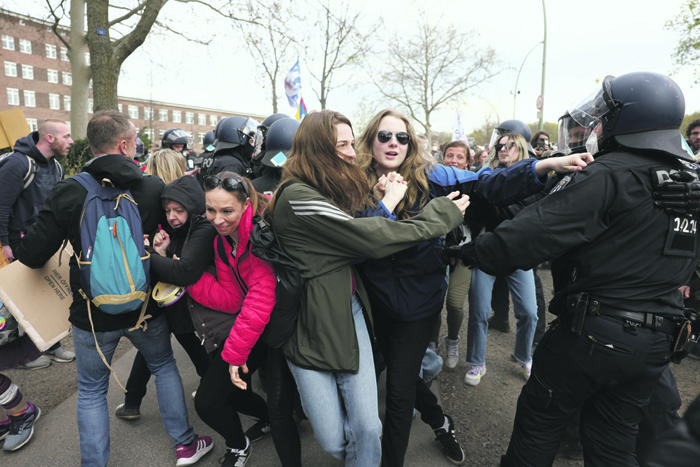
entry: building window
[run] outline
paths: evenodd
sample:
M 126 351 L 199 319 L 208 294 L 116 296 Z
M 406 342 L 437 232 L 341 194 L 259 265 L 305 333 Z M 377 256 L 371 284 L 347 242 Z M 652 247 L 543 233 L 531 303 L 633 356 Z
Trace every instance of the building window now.
M 85 54 L 85 61 L 87 66 L 90 66 L 90 54 L 91 53 L 87 52 Z
M 23 91 L 24 95 L 24 105 L 27 107 L 36 107 L 36 100 L 35 91 L 31 91 L 25 90 Z
M 69 111 L 71 110 L 71 96 L 64 95 L 64 110 Z
M 3 49 L 15 51 L 14 42 L 14 37 L 2 34 L 2 45 Z
M 23 64 L 22 67 L 22 75 L 23 79 L 32 80 L 34 79 L 33 66 Z
M 29 40 L 23 39 L 19 39 L 19 45 L 20 51 L 21 53 L 30 54 L 32 53 L 31 43 Z
M 30 131 L 35 132 L 33 131 L 38 131 L 38 123 L 37 119 L 30 118 L 26 118 L 26 121 L 30 129 Z
M 163 122 L 167 122 L 168 120 L 168 110 L 166 109 L 159 109 L 159 114 L 158 112 L 159 117 L 159 121 Z
M 207 133 L 199 132 L 199 144 L 203 144 L 203 140 L 206 134 Z
M 94 102 L 92 98 L 89 98 L 88 101 L 88 113 L 93 113 L 93 110 Z
M 215 126 L 217 123 L 217 117 L 213 115 L 210 115 L 210 124 L 211 126 Z
M 129 105 L 128 108 L 128 114 L 130 118 L 134 119 L 138 119 L 139 117 L 139 111 L 138 106 L 134 105 Z
M 206 118 L 207 116 L 208 115 L 199 113 L 198 116 L 198 124 L 201 125 L 206 125 Z
M 182 118 L 181 111 L 172 111 L 172 121 L 175 123 L 180 123 L 182 122 Z
M 186 131 L 187 134 L 190 141 L 193 141 L 193 137 L 194 133 L 191 131 Z
M 159 130 L 159 138 L 162 142 L 163 133 L 164 135 L 165 130 Z
M 56 59 L 57 57 L 57 49 L 56 45 L 46 44 L 46 57 L 52 59 Z
M 49 93 L 49 108 L 53 110 L 60 110 L 60 95 L 56 94 Z
M 118 104 L 118 111 L 121 113 L 123 113 L 123 106 L 122 104 Z
M 63 47 L 61 47 L 60 50 L 61 60 L 64 61 L 69 61 L 68 55 L 67 52 L 67 48 Z
M 186 124 L 194 124 L 194 113 L 192 112 L 186 112 L 185 116 L 186 120 Z
M 21 26 L 25 26 L 26 24 L 25 20 L 21 19 L 19 21 L 19 25 Z
M 146 129 L 145 128 L 143 132 L 153 143 L 154 135 L 154 130 L 151 128 L 147 128 Z
M 69 72 L 62 72 L 62 81 L 64 85 L 72 85 L 72 74 Z
M 153 119 L 153 108 L 149 107 L 144 107 L 144 119 L 149 121 Z
M 5 71 L 5 76 L 12 77 L 17 77 L 17 68 L 16 63 L 6 61 L 5 63 L 4 61 Z
M 11 88 L 7 88 L 8 104 L 11 105 L 20 105 L 19 91 L 20 90 Z
M 92 79 L 90 79 L 89 84 L 89 89 L 92 89 L 93 87 L 93 83 Z
M 49 83 L 58 83 L 58 71 L 49 69 L 47 71 L 47 78 Z

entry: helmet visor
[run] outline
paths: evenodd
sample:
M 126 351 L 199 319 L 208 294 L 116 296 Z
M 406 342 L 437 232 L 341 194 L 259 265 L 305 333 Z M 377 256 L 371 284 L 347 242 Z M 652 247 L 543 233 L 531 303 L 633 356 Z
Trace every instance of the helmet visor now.
M 511 130 L 500 128 L 495 128 L 492 133 L 492 135 L 489 144 L 489 148 L 492 148 L 497 143 L 500 138 L 501 137 L 507 133 L 511 132 Z
M 600 121 L 601 117 L 613 109 L 615 105 L 610 94 L 610 83 L 614 77 L 607 76 L 602 83 L 598 84 L 590 94 L 585 99 L 570 107 L 566 113 L 581 126 L 585 128 L 593 128 Z
M 244 138 L 247 137 L 251 139 L 249 141 L 253 142 L 253 138 L 254 139 L 257 132 L 258 122 L 250 118 L 248 118 L 238 129 L 239 132 Z
M 559 150 L 567 154 L 585 152 L 585 143 L 591 131 L 591 127 L 586 127 L 581 125 L 568 114 L 566 114 L 559 119 L 558 134 L 558 150 Z
M 257 126 L 257 131 L 255 135 L 254 144 L 255 149 L 253 157 L 256 157 L 262 151 L 262 147 L 269 127 L 262 125 Z

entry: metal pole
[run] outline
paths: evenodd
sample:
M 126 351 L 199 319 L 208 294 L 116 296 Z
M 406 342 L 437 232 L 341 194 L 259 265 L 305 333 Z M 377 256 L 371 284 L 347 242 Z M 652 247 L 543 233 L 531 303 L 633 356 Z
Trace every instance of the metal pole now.
M 544 98 L 545 88 L 545 80 L 546 58 L 547 36 L 547 28 L 546 17 L 545 2 L 546 1 L 542 0 L 543 11 L 544 25 L 543 53 L 542 66 L 541 89 L 541 94 Z M 541 130 L 543 129 L 543 120 L 544 106 L 543 104 L 541 110 L 540 108 L 540 113 L 538 129 Z M 543 100 L 544 105 L 544 99 Z
M 519 78 L 520 75 L 525 62 L 529 56 L 539 45 L 543 43 L 542 41 L 538 43 L 528 52 L 528 53 L 525 57 L 522 63 L 517 76 L 515 85 L 514 96 L 514 98 L 513 119 L 515 119 L 516 109 L 517 90 Z

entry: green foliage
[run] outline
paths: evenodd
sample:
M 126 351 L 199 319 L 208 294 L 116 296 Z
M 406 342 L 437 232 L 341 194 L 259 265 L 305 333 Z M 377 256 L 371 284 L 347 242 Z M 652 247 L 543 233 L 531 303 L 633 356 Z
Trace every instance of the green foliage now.
M 684 118 L 682 123 L 680 129 L 681 132 L 684 137 L 686 136 L 686 130 L 688 125 L 691 121 L 695 119 L 700 118 L 700 111 L 691 114 L 687 114 Z
M 93 153 L 89 145 L 87 138 L 84 139 L 76 140 L 72 146 L 67 156 L 61 161 L 65 169 L 65 173 L 66 177 L 74 175 L 80 172 L 84 164 L 94 157 Z
M 138 138 L 140 138 L 144 145 L 144 153 L 146 152 L 152 147 L 153 143 L 152 139 L 147 135 L 145 131 L 147 127 L 141 130 L 142 135 Z
M 0 155 L 11 152 L 12 150 L 12 148 L 8 147 L 6 148 L 4 148 L 0 149 Z
M 689 66 L 694 67 L 695 84 L 700 82 L 700 67 L 697 66 L 700 59 L 700 0 L 688 0 L 681 6 L 681 10 L 673 20 L 668 21 L 665 25 L 666 29 L 674 31 L 680 35 L 680 40 L 672 56 L 675 63 L 676 70 Z

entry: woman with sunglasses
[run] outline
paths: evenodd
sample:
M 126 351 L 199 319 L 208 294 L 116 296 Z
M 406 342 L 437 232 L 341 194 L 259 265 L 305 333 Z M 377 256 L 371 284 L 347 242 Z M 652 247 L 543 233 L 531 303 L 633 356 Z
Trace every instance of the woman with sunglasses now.
M 469 294 L 469 308 L 467 354 L 466 359 L 469 369 L 465 377 L 465 383 L 474 386 L 479 384 L 482 376 L 486 373 L 485 359 L 487 340 L 488 319 L 491 313 L 491 300 L 493 287 L 496 277 L 489 275 L 474 266 Z M 534 271 L 517 270 L 505 278 L 513 300 L 514 313 L 517 321 L 516 326 L 515 348 L 512 357 L 521 369 L 525 377 L 529 379 L 532 362 L 531 354 L 533 338 L 538 319 Z M 524 160 L 529 160 L 528 143 L 522 135 L 515 133 L 507 133 L 499 139 L 484 165 L 493 168 L 507 168 Z M 501 211 L 486 208 L 478 210 L 477 222 L 484 226 L 490 232 L 505 219 Z
M 377 391 L 370 336 L 372 327 L 368 299 L 362 282 L 352 266 L 358 259 L 383 257 L 448 232 L 461 223 L 463 211 L 469 203 L 466 197 L 451 201 L 457 194 L 439 198 L 428 204 L 422 212 L 411 219 L 396 222 L 380 217 L 364 219 L 354 217 L 366 204 L 369 185 L 359 166 L 355 165 L 354 137 L 350 121 L 336 111 L 310 112 L 299 125 L 283 173 L 282 184 L 266 209 L 266 218 L 274 227 L 282 247 L 298 265 L 305 281 L 296 330 L 282 348 L 298 386 L 304 410 L 312 424 L 315 437 L 323 449 L 349 466 L 376 467 L 381 463 L 381 424 L 378 414 Z M 385 204 L 391 211 L 402 198 L 405 188 L 398 177 L 390 176 L 386 182 Z
M 256 193 L 249 180 L 231 172 L 222 172 L 215 176 L 204 176 L 207 217 L 218 233 L 214 241 L 216 276 L 206 272 L 196 284 L 188 287 L 190 311 L 196 330 L 211 358 L 210 368 L 202 380 L 195 397 L 195 408 L 200 418 L 224 438 L 227 446 L 222 466 L 244 466 L 252 451 L 251 440 L 244 434 L 238 412 L 257 418 L 263 424 L 269 424 L 266 402 L 249 387 L 251 375 L 264 357 L 264 347 L 258 340 L 268 321 L 275 304 L 276 277 L 271 265 L 250 254 L 249 238 L 253 228 L 252 218 L 267 204 L 267 198 Z
M 445 454 L 452 463 L 461 464 L 467 459 L 455 438 L 453 419 L 444 414 L 435 397 L 418 375 L 430 337 L 443 305 L 446 288 L 446 266 L 441 260 L 442 244 L 438 236 L 390 256 L 369 259 L 361 265 L 360 270 L 372 307 L 377 339 L 387 368 L 387 397 L 383 439 L 383 466 L 402 466 L 409 439 L 414 405 L 421 413 L 421 418 L 433 428 Z M 369 186 L 375 186 L 381 178 L 392 172 L 400 174 L 407 183 L 407 194 L 392 211 L 379 202 L 376 209 L 366 209 L 363 216 L 411 219 L 431 200 L 454 190 L 506 206 L 542 190 L 549 170 L 565 171 L 578 170 L 586 164 L 576 157 L 553 158 L 546 161 L 522 162 L 504 170 L 483 169 L 477 173 L 436 164 L 417 141 L 416 134 L 407 116 L 387 108 L 372 118 L 358 142 L 358 163 L 364 170 Z M 375 201 L 382 199 L 382 192 L 374 188 Z

